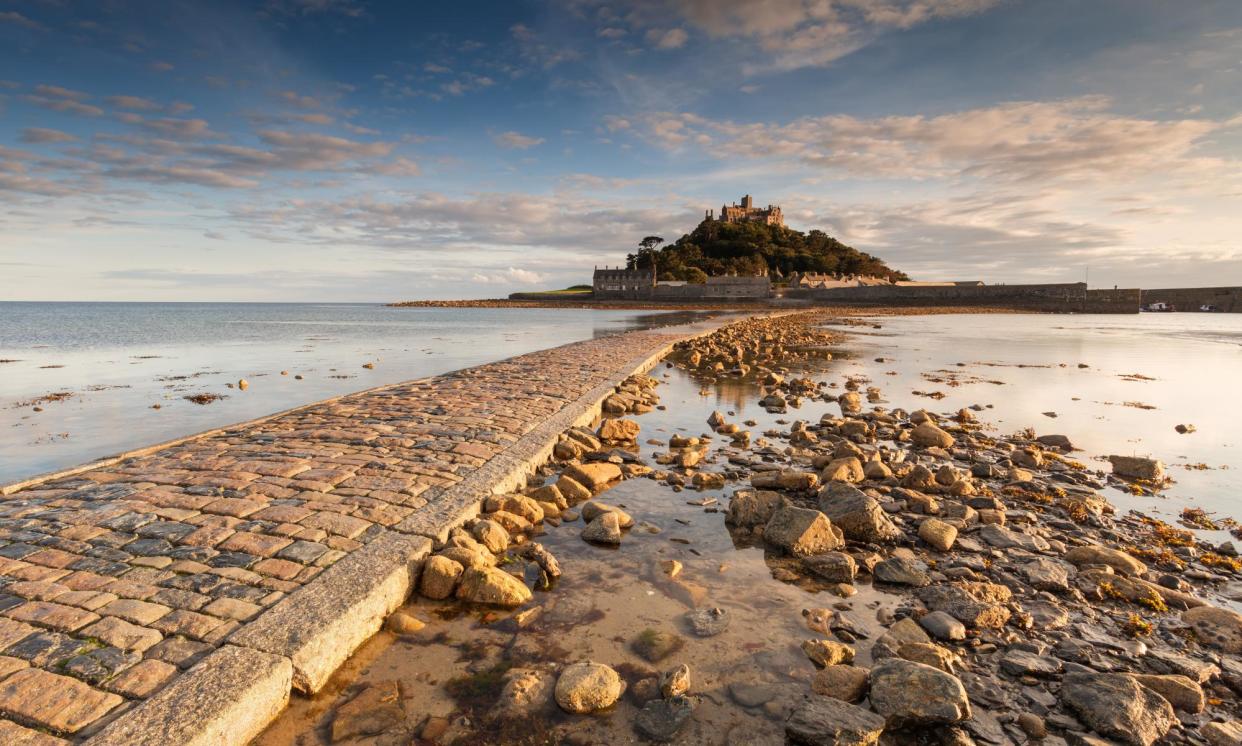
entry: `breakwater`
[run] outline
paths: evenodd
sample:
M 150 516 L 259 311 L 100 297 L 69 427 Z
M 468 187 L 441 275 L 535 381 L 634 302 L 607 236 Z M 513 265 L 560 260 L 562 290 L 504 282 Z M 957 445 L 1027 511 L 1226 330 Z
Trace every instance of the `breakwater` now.
M 617 335 L 555 348 L 453 373 L 333 399 L 99 466 L 16 487 L 0 503 L 0 654 L 13 664 L 0 670 L 0 733 L 8 743 L 47 734 L 92 744 L 245 743 L 284 707 L 292 689 L 313 693 L 408 595 L 415 565 L 449 529 L 475 515 L 484 496 L 521 485 L 529 471 L 546 459 L 561 430 L 594 417 L 616 381 L 653 365 L 675 342 L 726 323 L 718 321 Z
M 786 290 L 784 298 L 819 304 L 894 306 L 975 306 L 998 307 L 1043 312 L 1094 313 L 1138 313 L 1142 292 L 1136 289 L 1089 290 L 1086 283 L 960 286 L 909 286 L 887 285 L 824 289 Z
M 1142 303 L 1147 304 L 1160 302 L 1174 306 L 1177 311 L 1198 312 L 1205 306 L 1214 308 L 1216 311 L 1230 313 L 1242 313 L 1242 287 L 1209 287 L 1201 288 L 1152 289 L 1142 291 Z

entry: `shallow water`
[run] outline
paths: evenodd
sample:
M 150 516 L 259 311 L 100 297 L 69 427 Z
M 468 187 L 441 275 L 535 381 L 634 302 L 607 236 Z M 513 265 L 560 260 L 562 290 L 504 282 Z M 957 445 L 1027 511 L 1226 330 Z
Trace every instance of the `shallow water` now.
M 595 336 L 684 321 L 697 314 L 590 310 L 393 308 L 370 304 L 43 303 L 0 303 L 0 412 L 0 484 L 358 390 L 447 372 Z M 226 396 L 203 406 L 182 397 L 203 393 Z M 250 384 L 245 391 L 226 386 L 243 378 Z
M 846 374 L 866 376 L 883 389 L 890 405 L 950 412 L 976 404 L 990 407 L 977 415 L 1003 435 L 1031 427 L 1039 434 L 1064 433 L 1082 450 L 1073 456 L 1095 469 L 1108 470 L 1107 454 L 1148 455 L 1163 459 L 1176 483 L 1156 497 L 1136 497 L 1111 489 L 1106 496 L 1121 509 L 1138 509 L 1171 521 L 1189 504 L 1223 516 L 1242 518 L 1239 485 L 1242 455 L 1242 314 L 1142 314 L 1125 316 L 955 315 L 875 319 L 880 329 L 851 328 L 858 356 L 840 369 Z M 1184 435 L 1175 431 L 1177 424 L 1194 424 L 1198 431 Z M 1219 542 L 1229 538 L 1225 531 L 1202 535 Z M 915 392 L 945 394 L 941 400 L 919 395 Z

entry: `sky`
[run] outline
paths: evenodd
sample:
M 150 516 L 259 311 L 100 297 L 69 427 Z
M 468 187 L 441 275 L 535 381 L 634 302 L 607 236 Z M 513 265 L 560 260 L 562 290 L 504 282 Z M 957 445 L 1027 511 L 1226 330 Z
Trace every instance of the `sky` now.
M 1001 282 L 1089 282 L 1094 287 L 1242 285 L 1242 2 L 1227 0 L 566 0 L 440 3 L 367 0 L 0 0 L 0 300 L 349 301 L 490 297 L 588 282 L 594 265 L 617 265 L 646 234 L 676 239 L 712 210 L 750 193 L 759 205 L 780 204 L 792 228 L 822 230 L 920 279 Z

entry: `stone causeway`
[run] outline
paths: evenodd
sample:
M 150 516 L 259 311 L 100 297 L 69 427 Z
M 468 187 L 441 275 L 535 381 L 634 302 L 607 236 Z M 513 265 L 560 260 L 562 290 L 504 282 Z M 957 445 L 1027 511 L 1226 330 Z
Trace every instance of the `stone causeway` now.
M 721 317 L 686 325 L 596 338 L 435 377 L 339 397 L 79 469 L 8 487 L 0 502 L 0 743 L 38 746 L 77 743 L 97 745 L 245 744 L 283 710 L 293 689 L 313 694 L 407 597 L 420 561 L 450 529 L 476 515 L 483 496 L 515 489 L 548 457 L 560 431 L 598 416 L 600 402 L 623 377 L 653 367 L 678 340 L 713 330 L 729 320 Z

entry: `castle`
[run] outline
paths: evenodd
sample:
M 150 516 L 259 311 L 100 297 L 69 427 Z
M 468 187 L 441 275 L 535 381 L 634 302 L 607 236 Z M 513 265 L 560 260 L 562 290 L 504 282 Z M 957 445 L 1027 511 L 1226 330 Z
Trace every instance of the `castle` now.
M 783 214 L 780 206 L 769 205 L 766 209 L 754 206 L 753 198 L 749 195 L 745 195 L 742 199 L 741 206 L 736 203 L 729 205 L 722 205 L 719 221 L 727 223 L 743 223 L 756 222 L 771 225 L 784 226 Z M 705 220 L 715 220 L 712 210 L 707 210 L 705 214 Z

